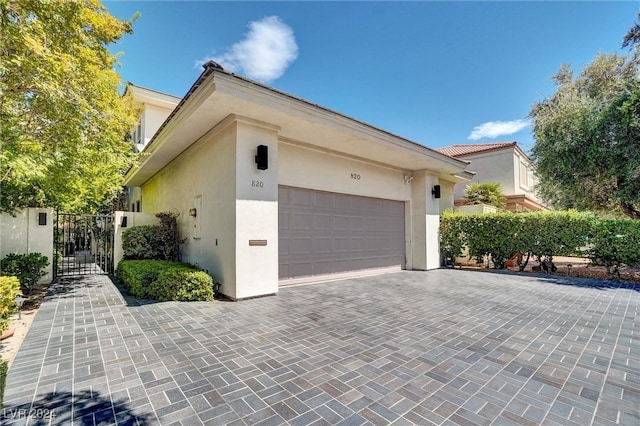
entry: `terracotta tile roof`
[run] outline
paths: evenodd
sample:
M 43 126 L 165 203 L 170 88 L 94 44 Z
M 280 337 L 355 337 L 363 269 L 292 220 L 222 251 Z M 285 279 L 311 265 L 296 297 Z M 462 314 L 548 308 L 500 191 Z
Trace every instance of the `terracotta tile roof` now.
M 517 142 L 513 141 L 507 142 L 484 143 L 472 144 L 457 144 L 436 149 L 439 152 L 452 157 L 456 158 L 479 153 L 484 152 L 498 150 L 510 147 L 514 147 L 517 146 Z

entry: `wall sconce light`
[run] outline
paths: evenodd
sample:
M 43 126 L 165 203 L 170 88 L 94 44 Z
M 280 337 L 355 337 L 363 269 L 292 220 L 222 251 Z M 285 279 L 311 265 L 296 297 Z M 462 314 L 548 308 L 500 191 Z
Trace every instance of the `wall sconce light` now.
M 128 223 L 127 216 L 122 216 L 120 225 L 121 225 L 122 228 L 126 228 L 127 226 L 127 221 Z
M 439 185 L 434 185 L 433 189 L 432 190 L 432 195 L 433 195 L 435 199 L 437 199 L 441 198 L 441 186 Z
M 196 216 L 197 218 L 197 210 L 196 208 L 192 208 L 190 209 L 189 210 L 189 214 L 190 216 L 195 218 Z
M 15 305 L 18 309 L 19 319 L 21 319 L 21 308 L 26 298 L 19 296 L 18 296 L 14 299 L 14 303 Z
M 42 213 L 38 213 L 38 225 L 42 226 L 46 226 L 47 222 L 47 213 L 41 212 Z
M 257 154 L 255 157 L 255 161 L 257 165 L 257 169 L 260 170 L 267 170 L 268 168 L 268 146 L 264 145 L 258 145 L 257 148 Z

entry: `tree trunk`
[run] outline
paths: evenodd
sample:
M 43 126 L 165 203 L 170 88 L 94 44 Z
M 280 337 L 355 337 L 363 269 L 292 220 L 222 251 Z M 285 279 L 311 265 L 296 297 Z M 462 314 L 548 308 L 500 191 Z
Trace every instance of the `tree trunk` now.
M 632 219 L 636 220 L 640 220 L 640 211 L 636 209 L 634 205 L 630 203 L 621 202 L 620 205 L 621 209 L 624 214 Z

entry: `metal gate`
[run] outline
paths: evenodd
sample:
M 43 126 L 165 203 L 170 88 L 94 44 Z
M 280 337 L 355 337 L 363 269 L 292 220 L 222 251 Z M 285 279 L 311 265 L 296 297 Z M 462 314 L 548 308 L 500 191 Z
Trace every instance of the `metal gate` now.
M 54 248 L 56 265 L 53 269 L 55 277 L 75 275 L 102 274 L 112 274 L 114 269 L 113 264 L 114 220 L 113 215 L 68 214 L 57 212 L 56 225 L 54 229 Z

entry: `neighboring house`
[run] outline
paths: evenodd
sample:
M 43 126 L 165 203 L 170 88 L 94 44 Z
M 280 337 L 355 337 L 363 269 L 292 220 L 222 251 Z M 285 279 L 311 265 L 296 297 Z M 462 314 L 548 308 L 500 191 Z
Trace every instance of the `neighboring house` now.
M 360 273 L 396 269 L 426 270 L 440 267 L 438 235 L 439 215 L 442 210 L 453 206 L 454 183 L 470 181 L 472 174 L 466 171 L 467 162 L 455 159 L 357 120 L 223 70 L 217 63 L 209 62 L 187 94 L 170 114 L 146 146 L 138 165 L 126 172 L 126 185 L 140 188 L 141 212 L 154 213 L 168 210 L 180 213 L 178 225 L 185 242 L 181 247 L 182 259 L 206 270 L 222 283 L 221 292 L 231 298 L 240 299 L 277 293 L 279 286 L 330 275 L 334 277 L 353 271 Z
M 139 152 L 143 151 L 154 135 L 181 100 L 181 98 L 144 88 L 131 83 L 127 83 L 126 91 L 131 92 L 135 101 L 141 105 L 142 109 L 138 123 L 131 135 L 136 150 Z M 141 212 L 141 192 L 139 187 L 129 187 L 127 195 L 129 209 L 133 212 Z
M 501 184 L 504 193 L 507 198 L 506 209 L 510 211 L 526 211 L 549 210 L 536 195 L 534 191 L 537 180 L 533 163 L 515 141 L 504 142 L 469 144 L 459 144 L 441 148 L 437 150 L 454 158 L 470 162 L 469 169 L 476 173 L 472 182 L 496 182 Z M 454 193 L 455 206 L 460 206 L 465 204 L 462 198 L 467 183 L 455 184 Z

